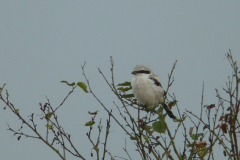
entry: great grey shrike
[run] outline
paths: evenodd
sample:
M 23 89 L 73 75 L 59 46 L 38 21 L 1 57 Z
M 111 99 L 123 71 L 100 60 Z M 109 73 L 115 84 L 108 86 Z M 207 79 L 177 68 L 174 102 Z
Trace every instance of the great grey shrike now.
M 152 70 L 148 67 L 144 65 L 137 65 L 132 73 L 134 76 L 131 81 L 131 84 L 134 96 L 140 104 L 148 106 L 152 108 L 154 108 L 158 106 L 160 104 L 162 104 L 167 113 L 171 118 L 175 118 L 175 117 L 171 111 L 169 109 L 165 103 L 164 96 L 165 92 L 164 89 L 163 89 L 158 76 L 152 72 Z

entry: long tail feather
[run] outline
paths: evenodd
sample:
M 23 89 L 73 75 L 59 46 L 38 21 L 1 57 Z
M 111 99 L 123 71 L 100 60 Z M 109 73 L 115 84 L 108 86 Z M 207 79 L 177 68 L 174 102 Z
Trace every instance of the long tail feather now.
M 170 110 L 166 104 L 163 105 L 163 106 L 165 110 L 170 118 L 175 119 L 175 117 L 171 110 Z

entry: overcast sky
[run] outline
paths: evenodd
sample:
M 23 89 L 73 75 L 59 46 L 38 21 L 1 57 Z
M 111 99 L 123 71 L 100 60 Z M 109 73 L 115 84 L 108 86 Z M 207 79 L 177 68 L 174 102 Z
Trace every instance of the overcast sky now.
M 60 83 L 62 79 L 70 82 L 85 81 L 82 75 L 81 66 L 86 61 L 86 72 L 95 93 L 109 109 L 113 108 L 115 113 L 117 113 L 112 101 L 119 103 L 98 72 L 98 66 L 110 81 L 110 55 L 115 61 L 115 83 L 130 81 L 132 77 L 131 72 L 137 64 L 146 64 L 160 77 L 162 85 L 166 88 L 168 79 L 167 75 L 170 71 L 174 62 L 178 60 L 174 75 L 175 81 L 170 91 L 175 94 L 179 102 L 179 106 L 182 112 L 187 109 L 199 114 L 200 108 L 202 83 L 205 83 L 205 104 L 217 103 L 215 88 L 221 89 L 225 84 L 228 75 L 231 75 L 231 69 L 225 54 L 231 49 L 235 60 L 240 60 L 240 1 L 234 1 L 94 1 L 83 1 L 79 0 L 65 1 L 54 0 L 50 1 L 2 0 L 0 4 L 0 69 L 0 86 L 7 82 L 7 87 L 10 96 L 10 100 L 25 118 L 32 113 L 40 114 L 39 103 L 46 103 L 45 95 L 49 98 L 53 107 L 57 107 L 72 88 Z M 107 115 L 91 94 L 85 94 L 81 89 L 77 89 L 64 105 L 58 111 L 59 120 L 66 131 L 72 135 L 76 145 L 86 159 L 97 159 L 90 157 L 91 146 L 85 134 L 89 129 L 83 125 L 92 118 L 86 112 L 99 110 L 98 119 Z M 50 159 L 55 160 L 60 159 L 52 150 L 43 143 L 35 139 L 26 138 L 22 137 L 20 141 L 7 129 L 7 122 L 13 129 L 18 129 L 21 124 L 9 109 L 3 110 L 4 104 L 0 102 L 1 111 L 0 116 L 0 160 L 13 160 L 17 159 L 34 160 Z M 111 129 L 108 150 L 114 155 L 127 157 L 122 150 L 126 136 L 133 158 L 138 159 L 129 139 L 114 122 Z M 44 134 L 44 127 L 39 126 L 40 133 Z M 25 125 L 23 131 L 32 134 Z M 40 116 L 36 116 L 36 122 L 41 123 Z M 68 154 L 67 159 L 75 159 Z M 220 157 L 223 150 L 219 147 Z M 178 112 L 174 108 L 172 112 Z M 104 125 L 107 119 L 103 119 Z M 180 138 L 179 144 L 183 142 Z

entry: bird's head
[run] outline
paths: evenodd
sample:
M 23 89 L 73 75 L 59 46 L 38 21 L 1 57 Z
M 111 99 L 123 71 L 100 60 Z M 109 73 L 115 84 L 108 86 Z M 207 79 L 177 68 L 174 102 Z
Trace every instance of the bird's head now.
M 144 65 L 136 65 L 136 67 L 135 67 L 133 72 L 131 73 L 135 75 L 142 74 L 151 74 L 152 72 L 152 70 L 148 67 Z

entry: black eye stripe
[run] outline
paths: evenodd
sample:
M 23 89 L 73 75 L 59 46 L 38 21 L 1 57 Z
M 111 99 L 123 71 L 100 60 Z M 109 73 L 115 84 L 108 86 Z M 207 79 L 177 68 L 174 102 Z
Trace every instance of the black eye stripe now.
M 137 73 L 141 73 L 150 74 L 150 71 L 142 70 L 138 71 L 135 72 Z

